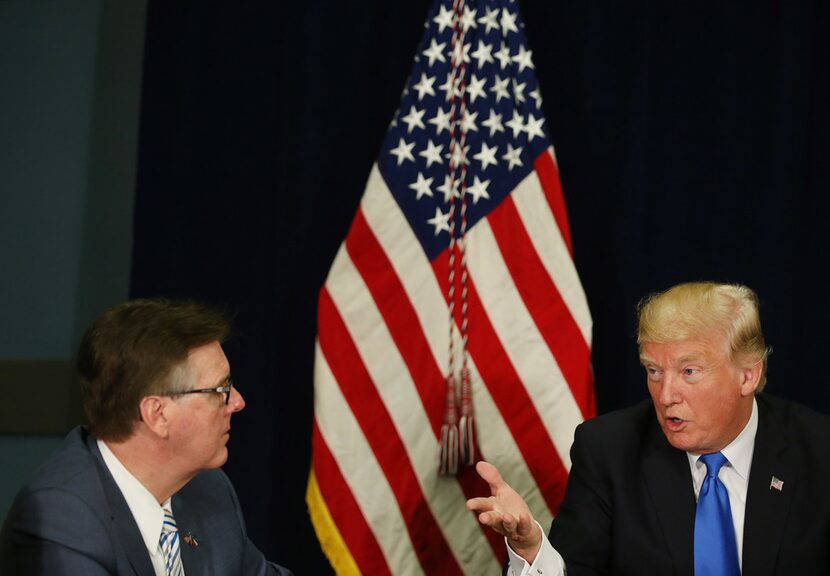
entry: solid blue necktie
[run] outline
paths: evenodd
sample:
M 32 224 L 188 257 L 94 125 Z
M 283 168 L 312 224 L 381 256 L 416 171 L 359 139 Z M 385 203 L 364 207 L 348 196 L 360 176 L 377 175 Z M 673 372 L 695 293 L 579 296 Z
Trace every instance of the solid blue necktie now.
M 707 473 L 700 490 L 696 511 L 694 540 L 695 576 L 740 576 L 737 548 L 731 511 L 727 489 L 718 477 L 719 470 L 727 460 L 721 452 L 701 455 L 700 460 L 707 466 Z

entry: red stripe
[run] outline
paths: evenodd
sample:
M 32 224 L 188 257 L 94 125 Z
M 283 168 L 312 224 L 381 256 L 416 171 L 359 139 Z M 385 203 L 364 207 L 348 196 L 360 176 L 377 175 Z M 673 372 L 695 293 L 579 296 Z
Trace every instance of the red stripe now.
M 353 558 L 363 574 L 392 575 L 391 571 L 386 563 L 381 549 L 350 490 L 338 466 L 321 435 L 315 419 L 312 432 L 313 467 L 319 488 L 330 514 Z
M 558 169 L 550 152 L 546 150 L 535 159 L 534 168 L 542 186 L 558 227 L 573 259 L 573 251 L 568 217 Z
M 593 417 L 593 385 L 590 367 L 590 350 L 577 324 L 535 249 L 513 201 L 512 197 L 508 197 L 488 215 L 488 220 L 505 262 L 518 291 L 538 329 L 555 358 L 585 419 Z
M 345 397 L 394 493 L 410 536 L 415 552 L 424 571 L 428 574 L 462 574 L 461 569 L 448 546 L 428 505 L 424 499 L 416 475 L 408 458 L 403 444 L 391 417 L 379 396 L 347 329 L 326 287 L 320 293 L 318 312 L 318 336 L 322 352 L 326 358 L 329 366 Z
M 476 364 L 480 374 L 514 439 L 520 452 L 552 513 L 556 514 L 563 496 L 567 477 L 567 472 L 531 398 L 528 394 L 505 351 L 478 296 L 473 280 L 468 278 L 469 351 Z M 447 258 L 443 254 L 433 260 L 433 268 L 440 283 L 446 292 L 448 264 Z M 460 312 L 457 307 L 457 320 L 460 326 Z
M 362 210 L 358 210 L 346 240 L 346 247 L 353 262 L 367 286 L 406 365 L 418 391 L 430 421 L 437 444 L 442 424 L 446 384 L 409 298 L 382 246 L 368 225 Z M 489 493 L 488 485 L 474 473 L 458 475 L 459 485 L 467 499 Z M 506 554 L 503 539 L 490 529 L 481 527 L 497 558 L 502 558 Z

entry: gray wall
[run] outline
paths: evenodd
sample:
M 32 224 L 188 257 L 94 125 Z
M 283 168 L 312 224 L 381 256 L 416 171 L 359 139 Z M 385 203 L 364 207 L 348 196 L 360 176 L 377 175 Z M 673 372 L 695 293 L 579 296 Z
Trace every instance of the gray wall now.
M 3 399 L 0 403 L 0 518 L 4 518 L 15 493 L 42 460 L 58 446 L 64 433 L 82 420 L 71 360 L 80 335 L 87 323 L 105 308 L 128 297 L 137 137 L 146 0 L 0 0 L 0 390 Z

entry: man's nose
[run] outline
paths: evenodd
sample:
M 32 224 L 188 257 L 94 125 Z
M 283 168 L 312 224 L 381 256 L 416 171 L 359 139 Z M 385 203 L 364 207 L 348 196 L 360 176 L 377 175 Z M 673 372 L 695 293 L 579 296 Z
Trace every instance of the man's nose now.
M 232 385 L 228 405 L 230 408 L 231 412 L 236 412 L 240 411 L 245 407 L 246 403 L 243 397 L 236 387 Z
M 666 406 L 670 406 L 679 402 L 677 395 L 678 390 L 676 384 L 675 375 L 667 371 L 663 375 L 663 379 L 659 399 L 662 405 Z

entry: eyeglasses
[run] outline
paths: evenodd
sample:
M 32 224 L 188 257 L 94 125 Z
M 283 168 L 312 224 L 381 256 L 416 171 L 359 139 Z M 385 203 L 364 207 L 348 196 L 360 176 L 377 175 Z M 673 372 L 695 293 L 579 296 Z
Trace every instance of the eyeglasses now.
M 187 390 L 185 391 L 171 392 L 164 395 L 170 396 L 176 396 L 197 393 L 221 393 L 225 395 L 225 404 L 229 405 L 230 393 L 231 389 L 233 386 L 233 382 L 229 380 L 227 385 L 219 387 Z

